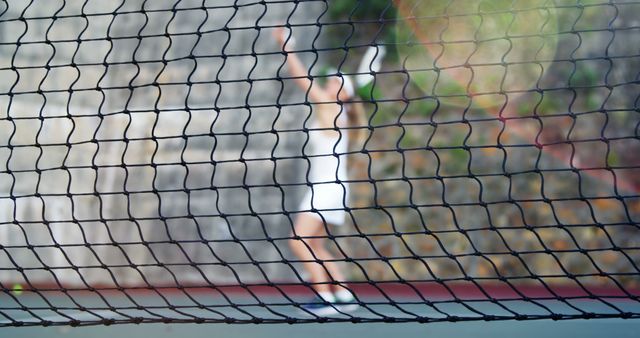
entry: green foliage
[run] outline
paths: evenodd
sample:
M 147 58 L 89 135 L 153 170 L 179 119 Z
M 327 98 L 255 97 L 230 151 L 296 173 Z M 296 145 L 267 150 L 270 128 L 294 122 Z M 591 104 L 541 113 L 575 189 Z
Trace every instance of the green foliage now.
M 334 0 L 329 2 L 328 14 L 331 19 L 346 19 L 350 18 L 358 20 L 376 20 L 381 18 L 386 20 L 394 18 L 396 14 L 395 9 L 391 0 L 365 0 L 361 1 L 345 0 Z
M 440 168 L 442 174 L 449 175 L 463 175 L 468 173 L 467 168 L 468 164 L 470 160 L 470 156 L 469 152 L 463 149 L 442 149 L 437 151 L 441 159 L 441 164 Z
M 546 115 L 556 113 L 562 111 L 566 111 L 567 107 L 567 103 L 561 99 L 556 96 L 550 95 L 543 95 L 542 100 L 539 105 L 538 104 L 534 112 L 538 115 Z M 533 112 L 530 113 L 533 114 Z
M 597 84 L 599 77 L 595 68 L 592 64 L 588 64 L 584 62 L 576 63 L 576 67 L 574 75 L 570 79 L 569 86 L 575 87 L 586 86 L 592 86 Z
M 431 117 L 436 111 L 438 107 L 438 101 L 434 98 L 428 98 L 424 99 L 412 101 L 408 109 L 407 113 L 408 115 L 417 116 L 424 118 Z
M 383 98 L 383 96 L 379 86 L 374 86 L 374 85 L 373 81 L 371 83 L 359 88 L 358 87 L 356 91 L 359 96 L 364 100 L 370 101 L 379 100 Z
M 404 149 L 408 149 L 416 147 L 421 143 L 416 139 L 416 135 L 407 130 L 405 130 L 405 134 L 400 138 L 399 144 L 400 148 Z
M 375 127 L 376 126 L 387 124 L 395 118 L 398 118 L 388 109 L 378 109 L 371 115 L 370 120 L 371 125 Z
M 607 163 L 608 166 L 615 166 L 613 167 L 620 165 L 620 162 L 618 154 L 614 151 L 610 151 L 608 154 Z
M 392 0 L 333 0 L 328 2 L 328 9 L 327 16 L 331 21 L 344 22 L 358 22 L 354 32 L 353 41 L 357 41 L 361 38 L 365 43 L 370 42 L 373 37 L 392 42 L 394 34 L 395 20 L 397 12 Z M 334 39 L 340 40 L 344 40 L 344 34 L 350 30 L 338 25 L 337 29 L 330 32 Z M 395 50 L 388 50 L 390 56 L 395 57 Z M 388 49 L 392 49 L 390 45 Z
M 480 3 L 478 9 L 482 12 L 503 11 L 503 10 L 513 8 L 514 4 L 512 0 L 491 0 L 489 1 L 485 0 Z

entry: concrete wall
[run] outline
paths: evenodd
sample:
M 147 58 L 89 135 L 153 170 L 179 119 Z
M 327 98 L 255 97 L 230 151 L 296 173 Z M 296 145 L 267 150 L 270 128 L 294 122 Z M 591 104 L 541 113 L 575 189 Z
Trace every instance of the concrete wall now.
M 295 210 L 304 192 L 306 161 L 294 158 L 302 153 L 306 135 L 300 131 L 309 112 L 302 93 L 288 81 L 275 81 L 284 58 L 277 51 L 270 29 L 257 28 L 284 22 L 313 24 L 324 11 L 324 1 L 292 3 L 240 1 L 209 1 L 207 10 L 199 9 L 201 1 L 56 1 L 36 2 L 14 0 L 0 5 L 0 46 L 0 236 L 4 249 L 0 253 L 1 281 L 22 281 L 17 265 L 32 282 L 51 283 L 54 276 L 64 283 L 123 283 L 127 284 L 226 283 L 296 280 L 291 267 L 280 260 L 292 258 L 283 239 L 291 231 L 291 219 L 283 212 Z M 372 234 L 338 239 L 332 249 L 363 260 L 349 266 L 350 278 L 384 280 L 476 277 L 587 274 L 614 272 L 637 273 L 628 260 L 639 261 L 634 250 L 624 255 L 611 247 L 636 248 L 640 205 L 637 198 L 617 199 L 612 196 L 633 193 L 637 170 L 616 170 L 618 187 L 627 181 L 632 189 L 614 191 L 612 172 L 556 171 L 608 164 L 638 166 L 629 149 L 637 149 L 637 83 L 637 47 L 635 30 L 619 29 L 614 40 L 606 29 L 615 16 L 614 27 L 637 27 L 637 6 L 628 5 L 625 11 L 567 8 L 560 10 L 558 59 L 595 58 L 584 62 L 598 87 L 590 93 L 581 90 L 545 91 L 563 108 L 539 109 L 545 125 L 532 118 L 504 124 L 485 110 L 442 106 L 432 117 L 409 112 L 422 109 L 420 100 L 402 101 L 425 92 L 413 93 L 400 64 L 388 61 L 387 70 L 398 71 L 381 77 L 379 84 L 387 101 L 366 107 L 376 126 L 366 148 L 391 151 L 351 156 L 353 177 L 366 182 L 352 185 L 353 207 L 382 207 L 353 212 L 354 223 L 334 230 L 338 235 Z M 539 84 L 542 88 L 569 87 L 572 62 L 545 63 L 546 73 Z M 314 24 L 293 29 L 300 50 L 322 45 L 326 37 Z M 574 113 L 593 109 L 589 104 L 606 102 L 608 120 L 601 114 L 549 117 L 543 114 L 565 114 L 575 92 Z M 575 148 L 540 153 L 535 142 L 550 143 L 572 139 Z M 616 140 L 609 143 L 614 154 L 619 154 L 616 164 L 603 142 L 579 143 L 602 135 Z M 340 59 L 339 52 L 318 52 L 318 66 Z M 370 43 L 372 29 L 365 27 L 349 44 Z M 518 101 L 531 116 L 538 98 Z M 484 123 L 461 124 L 463 114 L 471 118 L 495 118 Z M 315 53 L 300 53 L 307 65 L 314 63 Z M 460 145 L 487 145 L 468 150 L 445 148 Z M 628 275 L 624 282 L 636 286 L 637 278 Z M 406 258 L 384 262 L 379 255 Z M 593 249 L 588 256 L 574 252 L 581 248 Z M 609 279 L 590 278 L 589 282 L 612 283 Z M 348 24 L 344 30 L 334 28 L 344 35 L 352 35 Z M 425 123 L 430 117 L 439 125 L 408 125 Z M 398 144 L 414 151 L 395 152 Z M 417 148 L 427 146 L 444 148 L 428 151 Z M 514 257 L 510 250 L 531 254 Z M 586 32 L 571 34 L 572 26 Z M 497 149 L 496 144 L 520 146 Z M 547 249 L 558 251 L 552 256 L 543 253 Z M 477 257 L 475 251 L 495 254 Z M 594 223 L 617 225 L 595 228 Z M 401 177 L 423 177 L 405 182 Z M 608 90 L 603 83 L 618 84 Z M 428 258 L 414 260 L 414 253 Z M 606 54 L 621 57 L 604 60 Z
M 261 5 L 253 2 L 218 1 L 207 4 L 216 8 L 200 9 L 200 1 L 46 2 L 12 1 L 1 19 L 31 18 L 25 21 L 5 21 L 0 24 L 1 41 L 14 43 L 0 48 L 0 93 L 0 163 L 4 163 L 0 181 L 0 235 L 7 249 L 0 254 L 2 267 L 22 266 L 31 282 L 51 282 L 53 273 L 63 282 L 141 283 L 143 278 L 153 283 L 204 282 L 204 278 L 221 283 L 249 282 L 268 278 L 289 279 L 294 275 L 284 263 L 251 266 L 251 258 L 277 262 L 289 256 L 285 242 L 238 241 L 287 236 L 291 229 L 290 219 L 280 213 L 296 207 L 303 189 L 285 185 L 303 181 L 302 160 L 270 161 L 271 156 L 284 157 L 300 155 L 304 140 L 302 132 L 284 132 L 301 128 L 307 113 L 303 106 L 275 107 L 276 103 L 301 102 L 304 97 L 288 83 L 272 80 L 284 59 L 281 54 L 253 55 L 278 51 L 269 29 L 258 30 L 253 27 L 292 22 L 312 22 L 322 8 L 319 3 Z M 318 27 L 296 29 L 300 48 L 309 48 Z M 3 280 L 22 279 L 17 271 L 0 271 Z M 110 276 L 100 265 L 135 265 L 139 268 L 113 268 Z M 253 210 L 266 216 L 213 217 L 222 213 L 229 215 L 249 213 Z M 190 261 L 202 264 L 199 269 L 169 266 Z M 234 275 L 224 266 L 212 265 L 222 260 L 233 264 Z M 72 265 L 87 267 L 77 272 L 64 267 Z M 62 268 L 46 271 L 40 269 L 44 265 Z M 271 134 L 272 125 L 283 132 Z M 274 183 L 285 184 L 281 189 L 273 187 Z

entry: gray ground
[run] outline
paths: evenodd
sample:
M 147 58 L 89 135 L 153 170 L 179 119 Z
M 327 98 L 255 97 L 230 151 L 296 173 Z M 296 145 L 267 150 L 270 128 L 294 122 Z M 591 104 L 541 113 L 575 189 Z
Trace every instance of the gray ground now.
M 16 338 L 27 337 L 84 337 L 156 337 L 259 337 L 264 338 L 288 336 L 295 337 L 366 337 L 370 338 L 399 336 L 406 337 L 436 337 L 440 338 L 453 337 L 518 337 L 523 338 L 576 337 L 587 338 L 614 337 L 618 338 L 637 337 L 637 330 L 640 324 L 639 320 L 622 320 L 604 319 L 604 320 L 538 321 L 519 322 L 515 321 L 497 322 L 436 323 L 430 324 L 324 324 L 278 325 L 176 324 L 162 324 L 126 325 L 74 328 L 67 327 L 45 328 L 0 328 L 0 336 Z
M 640 323 L 638 319 L 596 319 L 592 320 L 569 320 L 557 321 L 547 320 L 517 321 L 513 320 L 485 322 L 481 320 L 469 322 L 417 324 L 390 324 L 386 323 L 368 324 L 335 323 L 327 324 L 266 324 L 262 325 L 196 324 L 131 324 L 74 328 L 66 326 L 46 327 L 0 328 L 0 337 L 137 337 L 145 335 L 149 337 L 236 337 L 281 337 L 286 334 L 295 337 L 391 337 L 395 335 L 423 337 L 575 337 L 635 337 Z M 233 297 L 232 302 L 245 305 L 240 307 L 244 312 L 231 309 L 218 297 L 205 293 L 196 293 L 193 300 L 208 305 L 208 309 L 196 309 L 192 301 L 176 293 L 168 294 L 166 300 L 177 307 L 180 313 L 166 309 L 166 303 L 150 294 L 134 294 L 134 301 L 147 307 L 147 312 L 127 308 L 132 300 L 112 294 L 107 299 L 109 304 L 119 308 L 119 314 L 110 311 L 94 297 L 74 297 L 75 301 L 85 306 L 95 308 L 93 315 L 75 310 L 68 297 L 48 295 L 47 300 L 67 316 L 83 321 L 96 320 L 96 316 L 118 320 L 127 315 L 149 318 L 160 316 L 179 318 L 198 317 L 216 319 L 226 316 L 237 319 L 248 319 L 254 317 L 277 319 L 279 314 L 303 320 L 313 318 L 290 305 L 270 306 L 270 311 L 258 306 L 250 306 L 256 301 L 246 297 Z M 402 305 L 402 309 L 387 305 L 370 305 L 348 314 L 339 315 L 335 318 L 355 317 L 373 319 L 380 315 L 398 318 L 409 318 L 414 315 L 436 319 L 445 317 L 444 313 L 465 318 L 480 318 L 482 314 L 509 316 L 509 312 L 528 315 L 545 315 L 543 307 L 520 301 L 502 303 L 503 307 L 485 301 L 465 303 L 468 307 L 459 304 L 443 303 L 434 308 L 421 304 Z M 17 302 L 30 308 L 43 320 L 55 322 L 65 321 L 64 317 L 47 309 L 47 305 L 34 295 L 25 295 L 15 298 L 0 296 L 0 306 L 4 315 L 20 321 L 39 321 L 27 312 L 7 309 L 18 306 Z M 569 304 L 555 301 L 547 301 L 539 303 L 555 313 L 570 315 L 582 311 L 604 314 L 616 313 L 615 309 L 600 302 L 590 301 L 573 301 Z M 640 304 L 629 300 L 617 300 L 610 303 L 623 311 L 640 314 Z M 284 302 L 284 298 L 271 297 L 260 297 L 261 301 L 272 303 Z M 373 303 L 381 300 L 370 297 L 362 300 Z M 0 324 L 8 324 L 7 318 L 0 318 Z M 294 301 L 304 301 L 299 297 L 293 296 Z

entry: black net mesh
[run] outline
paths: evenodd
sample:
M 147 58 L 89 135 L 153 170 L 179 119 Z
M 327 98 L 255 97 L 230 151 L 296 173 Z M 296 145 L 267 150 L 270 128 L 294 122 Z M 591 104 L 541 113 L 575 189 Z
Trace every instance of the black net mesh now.
M 363 0 L 69 1 L 1 0 L 0 11 L 0 326 L 166 322 L 286 323 L 317 322 L 384 322 L 639 317 L 640 123 L 640 2 L 584 0 L 447 0 Z M 356 297 L 346 305 L 359 305 L 357 312 L 327 302 L 331 315 L 318 314 L 307 307 L 321 284 L 348 286 Z M 352 79 L 355 93 L 347 104 L 337 97 L 318 99 L 295 84 L 325 85 L 336 76 Z M 316 123 L 319 106 L 362 106 L 361 121 L 341 125 L 342 111 L 327 128 Z M 341 186 L 337 207 L 299 204 L 323 184 Z M 301 265 L 311 262 L 340 267 L 345 276 L 315 283 Z M 294 224 L 301 214 L 313 214 L 325 221 L 321 235 L 299 235 Z M 311 251 L 311 259 L 301 259 L 290 251 L 291 242 L 310 243 L 323 240 L 332 259 Z M 349 141 L 348 148 L 333 144 L 324 152 L 310 147 L 316 134 L 332 132 Z M 329 167 L 326 181 L 313 181 L 315 159 L 329 158 L 346 168 L 346 176 Z M 301 77 L 292 70 L 291 58 L 300 59 L 306 71 Z M 347 220 L 339 227 L 328 218 L 337 213 Z

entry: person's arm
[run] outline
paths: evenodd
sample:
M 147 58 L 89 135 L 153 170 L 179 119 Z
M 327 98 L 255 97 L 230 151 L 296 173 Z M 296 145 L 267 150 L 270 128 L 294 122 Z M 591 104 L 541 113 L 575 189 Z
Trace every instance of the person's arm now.
M 292 37 L 288 42 L 286 46 L 285 43 L 287 38 L 283 28 L 279 28 L 274 32 L 274 36 L 283 48 L 283 50 L 287 51 L 286 62 L 289 69 L 289 73 L 293 78 L 295 84 L 300 87 L 303 91 L 308 92 L 309 98 L 314 102 L 327 102 L 331 99 L 328 96 L 318 83 L 313 83 L 309 78 L 308 69 L 303 64 L 298 56 L 290 51 L 293 48 Z

